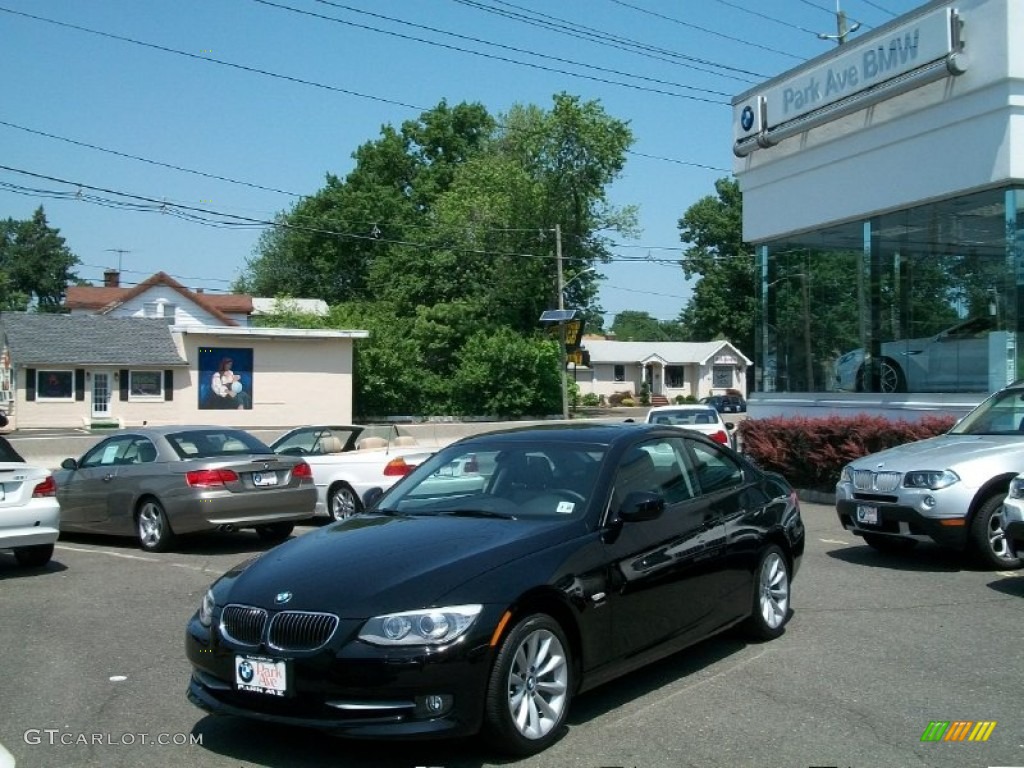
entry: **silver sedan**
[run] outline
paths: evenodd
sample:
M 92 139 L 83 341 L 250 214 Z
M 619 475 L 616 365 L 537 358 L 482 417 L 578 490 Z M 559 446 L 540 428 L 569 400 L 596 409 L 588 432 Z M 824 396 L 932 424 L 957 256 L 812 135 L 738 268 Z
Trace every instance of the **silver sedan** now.
M 165 426 L 120 431 L 99 442 L 79 459 L 65 459 L 55 476 L 61 510 L 61 530 L 136 536 L 143 550 L 164 551 L 170 548 L 177 534 L 253 527 L 262 539 L 275 543 L 289 537 L 296 521 L 311 518 L 317 495 L 309 465 L 300 458 L 275 454 L 270 448 L 244 430 L 214 426 Z

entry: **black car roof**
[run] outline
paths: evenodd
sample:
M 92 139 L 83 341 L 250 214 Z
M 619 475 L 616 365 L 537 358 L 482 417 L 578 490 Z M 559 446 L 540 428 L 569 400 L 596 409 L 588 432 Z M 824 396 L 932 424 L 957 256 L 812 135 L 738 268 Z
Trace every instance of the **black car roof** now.
M 583 443 L 611 445 L 619 441 L 632 439 L 640 432 L 649 432 L 664 431 L 664 425 L 656 425 L 637 422 L 591 423 L 536 425 L 496 430 L 464 438 L 457 442 L 462 445 L 477 443 L 515 443 L 543 441 L 548 442 Z

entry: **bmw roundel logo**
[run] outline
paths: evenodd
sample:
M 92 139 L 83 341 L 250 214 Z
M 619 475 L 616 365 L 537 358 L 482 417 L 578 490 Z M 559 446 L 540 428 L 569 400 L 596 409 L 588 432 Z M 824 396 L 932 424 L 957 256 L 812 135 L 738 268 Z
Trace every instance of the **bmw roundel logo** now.
M 250 683 L 254 677 L 254 670 L 250 662 L 246 660 L 243 660 L 238 667 L 239 678 L 245 683 Z
M 742 110 L 740 119 L 741 125 L 744 131 L 748 131 L 753 127 L 754 121 L 754 112 L 751 106 L 747 105 Z
M 283 604 L 288 602 L 292 599 L 293 595 L 290 591 L 279 592 L 275 597 L 275 604 Z

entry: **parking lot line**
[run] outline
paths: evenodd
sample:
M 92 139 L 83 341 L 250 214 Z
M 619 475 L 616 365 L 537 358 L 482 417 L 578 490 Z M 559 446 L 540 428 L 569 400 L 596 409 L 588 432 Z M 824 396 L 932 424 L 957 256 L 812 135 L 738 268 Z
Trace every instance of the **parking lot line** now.
M 0 746 L 0 768 L 15 768 L 15 761 L 13 755 L 5 749 L 1 743 Z
M 818 540 L 824 543 L 843 545 L 848 545 L 849 542 L 839 540 L 825 539 L 820 539 Z
M 105 551 L 101 549 L 85 548 L 69 546 L 64 544 L 57 544 L 55 548 L 59 549 L 78 552 L 102 554 L 127 559 L 131 559 L 152 562 L 161 562 L 160 558 L 149 557 L 131 554 Z

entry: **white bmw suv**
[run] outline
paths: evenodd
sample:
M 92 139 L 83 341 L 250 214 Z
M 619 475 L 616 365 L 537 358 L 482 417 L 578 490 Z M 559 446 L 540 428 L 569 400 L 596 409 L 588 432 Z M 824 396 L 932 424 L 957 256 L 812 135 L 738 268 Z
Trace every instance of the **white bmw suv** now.
M 841 524 L 877 550 L 896 550 L 914 546 L 919 541 L 930 541 L 970 552 L 979 563 L 995 569 L 1018 568 L 1022 563 L 1004 533 L 1004 502 L 1018 473 L 1024 472 L 1024 381 L 1018 381 L 990 396 L 943 435 L 902 445 L 857 459 L 844 467 L 836 487 L 836 508 Z

